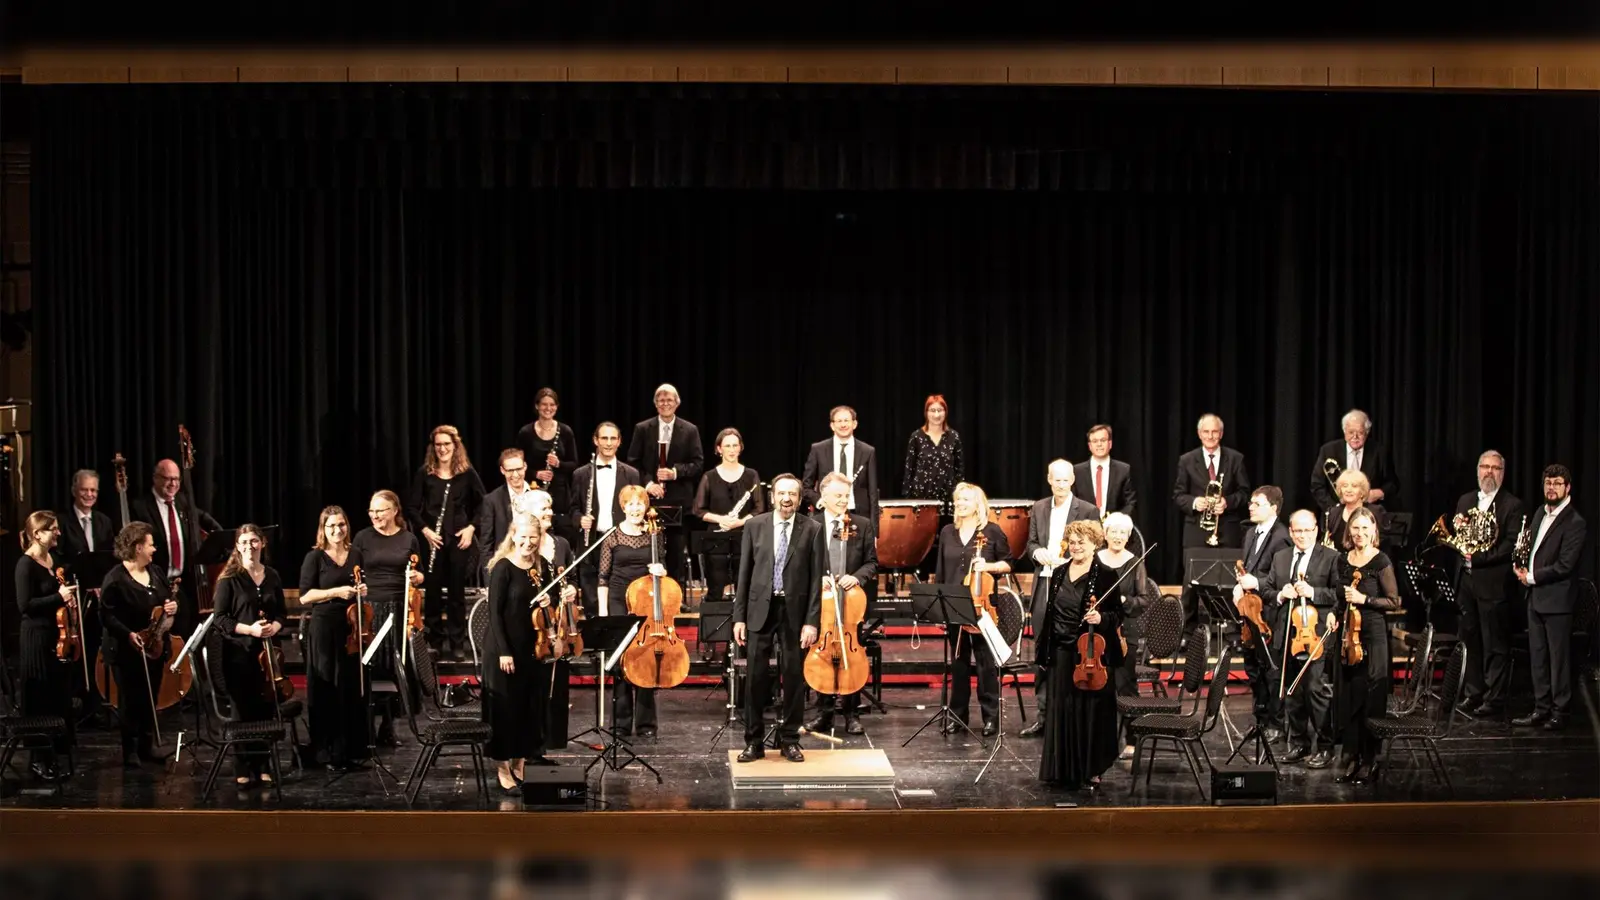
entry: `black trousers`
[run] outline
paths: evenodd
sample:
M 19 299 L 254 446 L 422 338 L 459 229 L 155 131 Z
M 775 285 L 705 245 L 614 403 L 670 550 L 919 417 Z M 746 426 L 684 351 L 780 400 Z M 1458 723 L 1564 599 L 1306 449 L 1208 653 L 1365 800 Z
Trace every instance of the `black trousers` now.
M 1000 691 L 998 666 L 982 635 L 970 634 L 953 627 L 946 639 L 951 645 L 952 661 L 952 683 L 950 695 L 950 708 L 963 723 L 969 722 L 972 670 L 975 662 L 978 679 L 978 700 L 983 723 L 998 722 Z
M 224 686 L 240 722 L 260 722 L 274 720 L 276 716 L 275 701 L 269 701 L 265 695 L 265 677 L 258 660 L 261 645 L 256 641 L 251 649 L 241 648 L 236 642 L 229 640 L 223 646 L 223 668 Z M 235 773 L 239 776 L 253 776 L 271 770 L 270 763 L 257 747 L 235 746 Z
M 629 736 L 637 729 L 657 727 L 656 689 L 636 687 L 622 675 L 622 664 L 620 660 L 612 667 L 613 676 L 612 683 L 614 710 L 613 730 L 620 735 Z M 614 581 L 608 588 L 608 615 L 627 615 L 626 584 Z
M 1286 678 L 1285 689 L 1300 679 L 1293 693 L 1286 694 L 1284 700 L 1287 727 L 1291 744 L 1303 745 L 1312 750 L 1322 747 L 1331 748 L 1333 744 L 1330 728 L 1330 709 L 1334 687 L 1329 680 L 1329 661 L 1332 650 L 1328 650 L 1320 657 L 1314 660 L 1290 658 L 1283 674 Z
M 1536 712 L 1567 716 L 1571 710 L 1571 640 L 1573 617 L 1572 613 L 1550 614 L 1539 613 L 1530 608 L 1528 612 L 1528 636 L 1530 663 Z
M 724 600 L 723 591 L 726 586 L 735 584 L 739 562 L 739 552 L 735 550 L 728 553 L 707 551 L 704 555 L 705 576 L 707 588 L 704 600 L 715 602 Z
M 1252 693 L 1254 719 L 1263 724 L 1278 719 L 1282 713 L 1278 695 L 1281 671 L 1282 634 L 1281 629 L 1273 634 L 1274 640 L 1268 645 L 1259 636 L 1241 648 L 1245 670 Z
M 425 573 L 425 592 L 424 611 L 426 631 L 432 645 L 441 649 L 447 641 L 453 649 L 470 650 L 466 635 L 466 611 L 464 605 L 464 589 L 472 548 L 461 550 L 448 540 L 439 548 L 432 573 Z M 427 566 L 427 555 L 425 551 L 420 565 Z
M 776 648 L 781 681 L 782 697 L 779 708 L 780 719 L 779 740 L 784 745 L 797 744 L 803 716 L 806 691 L 803 675 L 804 656 L 799 643 L 800 624 L 788 611 L 786 598 L 780 596 L 771 598 L 767 621 L 763 630 L 747 634 L 748 686 L 745 695 L 745 741 L 747 745 L 759 743 L 763 737 L 763 710 L 771 689 L 771 676 L 768 661 Z
M 847 694 L 841 695 L 831 695 L 825 694 L 819 695 L 818 707 L 819 717 L 823 731 L 831 725 L 836 711 L 840 712 L 848 719 L 858 716 L 861 698 L 861 690 Z
M 1499 706 L 1504 703 L 1510 682 L 1510 639 L 1509 604 L 1504 598 L 1496 599 L 1477 596 L 1469 578 L 1463 578 L 1458 595 L 1461 602 L 1460 639 L 1467 648 L 1469 656 L 1463 687 L 1467 701 Z
M 160 660 L 149 660 L 131 643 L 109 640 L 103 646 L 113 648 L 113 661 L 109 667 L 116 681 L 118 696 L 117 704 L 124 755 L 139 751 L 147 751 L 152 748 L 155 723 L 151 697 L 159 697 L 162 679 L 166 669 L 166 654 Z

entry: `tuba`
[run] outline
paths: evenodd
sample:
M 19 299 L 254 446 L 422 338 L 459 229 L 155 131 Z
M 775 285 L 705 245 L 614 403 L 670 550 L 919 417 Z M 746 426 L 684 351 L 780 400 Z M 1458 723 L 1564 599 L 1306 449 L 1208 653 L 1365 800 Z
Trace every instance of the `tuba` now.
M 1207 546 L 1218 547 L 1219 517 L 1215 510 L 1217 501 L 1221 499 L 1223 494 L 1222 485 L 1222 476 L 1219 472 L 1219 477 L 1208 482 L 1204 496 L 1207 503 L 1207 508 L 1201 515 L 1199 521 L 1200 530 L 1209 531 L 1210 535 L 1206 541 Z
M 1424 540 L 1424 547 L 1439 545 L 1450 547 L 1468 559 L 1475 554 L 1485 552 L 1492 548 L 1499 536 L 1498 525 L 1491 510 L 1483 510 L 1474 506 L 1465 513 L 1456 515 L 1452 522 L 1454 532 L 1446 525 L 1445 516 L 1441 515 L 1432 527 Z

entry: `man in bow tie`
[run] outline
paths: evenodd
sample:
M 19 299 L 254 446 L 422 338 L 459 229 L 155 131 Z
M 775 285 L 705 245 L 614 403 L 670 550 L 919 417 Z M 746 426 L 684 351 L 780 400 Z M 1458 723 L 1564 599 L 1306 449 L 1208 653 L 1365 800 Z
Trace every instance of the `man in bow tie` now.
M 625 519 L 618 493 L 623 486 L 643 484 L 639 471 L 632 466 L 617 459 L 620 442 L 620 430 L 616 424 L 608 421 L 599 424 L 593 432 L 594 460 L 574 470 L 571 485 L 571 507 L 570 520 L 581 541 L 572 550 L 579 555 L 598 541 L 614 526 Z M 598 615 L 598 574 L 599 550 L 585 558 L 579 569 L 585 611 L 589 616 Z

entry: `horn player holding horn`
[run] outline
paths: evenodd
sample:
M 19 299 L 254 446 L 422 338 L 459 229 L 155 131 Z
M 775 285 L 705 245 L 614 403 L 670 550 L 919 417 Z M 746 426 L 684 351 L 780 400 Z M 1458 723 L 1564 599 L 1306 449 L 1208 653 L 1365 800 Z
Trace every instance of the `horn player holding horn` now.
M 1459 498 L 1449 532 L 1443 528 L 1443 516 L 1428 536 L 1456 549 L 1464 559 L 1457 593 L 1461 608 L 1460 637 L 1468 649 L 1468 666 L 1465 674 L 1463 710 L 1475 716 L 1500 716 L 1510 682 L 1510 624 L 1507 586 L 1509 582 L 1514 547 L 1525 511 L 1521 501 L 1502 488 L 1505 475 L 1505 457 L 1493 449 L 1482 452 L 1477 463 L 1477 490 L 1465 493 Z

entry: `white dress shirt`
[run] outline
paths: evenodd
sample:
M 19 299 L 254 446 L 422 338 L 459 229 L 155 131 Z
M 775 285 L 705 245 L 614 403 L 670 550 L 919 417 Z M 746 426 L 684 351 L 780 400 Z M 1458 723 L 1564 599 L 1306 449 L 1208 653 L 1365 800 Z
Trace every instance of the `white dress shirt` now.
M 855 462 L 854 453 L 854 442 L 853 438 L 841 442 L 836 436 L 831 445 L 831 463 L 835 469 L 851 479 L 852 488 L 849 495 L 847 510 L 854 510 L 856 505 L 854 487 Z M 842 447 L 844 453 L 846 466 L 843 470 L 838 469 L 839 454 Z
M 1258 524 L 1256 528 L 1246 556 L 1248 558 L 1259 551 L 1261 543 L 1265 541 L 1270 534 L 1275 523 L 1275 520 L 1270 520 L 1265 523 Z
M 1347 453 L 1346 468 L 1350 470 L 1361 471 L 1361 467 L 1362 455 L 1364 448 L 1360 449 L 1351 448 L 1347 443 Z
M 671 442 L 673 427 L 675 423 L 675 418 L 670 421 L 662 419 L 658 416 L 659 434 L 658 439 L 658 443 L 665 444 L 670 444 Z
M 1203 458 L 1203 467 L 1208 472 L 1214 469 L 1217 474 L 1217 478 L 1220 480 L 1223 474 L 1220 459 L 1220 447 L 1214 451 L 1208 451 L 1202 448 Z
M 1064 503 L 1057 504 L 1053 502 L 1049 513 L 1048 542 L 1045 548 L 1053 559 L 1060 551 L 1061 542 L 1071 506 L 1072 498 L 1070 494 Z M 1049 577 L 1052 573 L 1053 567 L 1047 565 L 1042 567 L 1039 572 L 1039 577 Z
M 836 563 L 835 552 L 842 546 L 842 542 L 838 541 L 836 535 L 836 529 L 841 528 L 844 518 L 839 516 L 835 516 L 831 513 L 825 513 L 825 519 L 824 524 L 828 557 L 825 564 L 827 570 L 832 572 Z M 841 576 L 849 572 L 842 570 L 834 573 Z M 838 564 L 842 566 L 847 565 L 847 561 Z
M 1486 511 L 1491 508 L 1498 493 L 1498 487 L 1494 492 L 1486 493 L 1480 491 L 1478 494 L 1477 509 Z
M 613 527 L 612 514 L 616 489 L 617 462 L 614 458 L 608 465 L 596 461 L 595 480 L 595 511 L 597 525 L 601 533 L 608 531 Z
M 1547 508 L 1546 512 L 1534 541 L 1529 557 L 1528 584 L 1534 584 L 1533 573 L 1534 562 L 1541 544 L 1545 536 L 1555 520 L 1569 506 L 1571 498 L 1569 494 L 1553 511 Z

